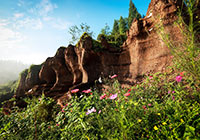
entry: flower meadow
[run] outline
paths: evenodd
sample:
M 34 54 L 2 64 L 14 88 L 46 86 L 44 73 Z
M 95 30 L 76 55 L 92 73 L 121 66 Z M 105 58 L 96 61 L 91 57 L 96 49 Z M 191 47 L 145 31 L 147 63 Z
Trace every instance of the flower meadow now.
M 11 115 L 5 115 L 1 114 L 0 123 L 0 138 L 8 140 L 19 139 L 56 139 L 66 140 L 70 139 L 79 140 L 112 139 L 135 140 L 180 139 L 196 139 L 200 138 L 200 118 L 199 89 L 192 84 L 192 80 L 183 75 L 177 79 L 180 75 L 165 73 L 157 73 L 153 75 L 144 75 L 144 80 L 129 88 L 122 88 L 116 77 L 102 79 L 107 88 L 101 88 L 95 87 L 81 91 L 77 89 L 72 91 L 74 95 L 70 101 L 68 102 L 61 108 L 53 99 L 45 97 L 44 95 L 38 98 L 26 99 L 28 106 L 22 110 L 18 108 L 13 109 Z M 81 97 L 76 96 L 77 92 L 81 92 Z

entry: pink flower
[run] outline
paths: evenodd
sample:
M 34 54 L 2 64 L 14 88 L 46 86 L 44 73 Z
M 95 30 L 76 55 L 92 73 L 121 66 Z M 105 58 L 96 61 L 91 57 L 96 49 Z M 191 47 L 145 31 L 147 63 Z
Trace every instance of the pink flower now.
M 141 107 L 144 109 L 144 110 L 148 108 L 144 105 L 144 106 Z
M 132 90 L 130 89 L 127 91 L 130 92 Z
M 117 94 L 113 94 L 108 98 L 112 100 L 116 98 L 117 98 L 118 95 Z
M 177 82 L 181 82 L 182 78 L 181 76 L 177 76 L 176 79 Z
M 105 98 L 107 95 L 105 94 L 101 96 L 100 97 L 101 100 Z
M 101 112 L 101 110 L 99 110 L 98 114 L 102 113 Z
M 71 93 L 76 93 L 80 90 L 78 89 L 75 89 L 71 90 Z
M 91 91 L 91 89 L 87 89 L 89 90 L 83 90 L 82 92 L 86 93 L 90 93 Z
M 168 93 L 169 95 L 171 92 L 171 90 L 169 90 Z
M 152 78 L 153 80 L 153 76 L 149 76 L 150 81 Z
M 180 73 L 180 76 L 184 76 L 185 72 L 184 71 Z
M 172 96 L 172 100 L 175 100 L 175 96 Z
M 64 113 L 64 110 L 61 111 Z
M 148 104 L 148 106 L 152 106 L 152 104 Z
M 87 110 L 86 115 L 88 115 L 93 112 L 96 112 L 96 109 L 93 107 L 92 109 L 88 109 L 88 112 Z
M 56 124 L 56 126 L 59 126 L 59 124 Z
M 68 104 L 64 105 L 67 106 L 68 106 Z
M 130 97 L 130 93 L 125 93 L 124 96 L 128 97 L 129 95 Z
M 111 76 L 111 80 L 112 79 L 117 77 L 116 73 L 115 75 Z

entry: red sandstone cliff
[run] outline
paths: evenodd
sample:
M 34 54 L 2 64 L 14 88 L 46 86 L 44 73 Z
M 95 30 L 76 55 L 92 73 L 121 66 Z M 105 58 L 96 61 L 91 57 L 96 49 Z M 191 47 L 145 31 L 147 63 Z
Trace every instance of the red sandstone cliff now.
M 180 35 L 178 28 L 172 25 L 177 18 L 176 14 L 177 10 L 177 7 L 181 5 L 181 0 L 152 0 L 150 4 L 145 18 L 140 20 L 134 20 L 130 29 L 127 34 L 128 37 L 122 48 L 118 51 L 110 46 L 103 40 L 101 46 L 107 46 L 101 51 L 95 51 L 94 48 L 95 44 L 91 37 L 86 34 L 81 38 L 77 46 L 70 45 L 66 48 L 61 46 L 54 57 L 50 57 L 43 63 L 35 82 L 32 84 L 26 85 L 26 77 L 22 76 L 16 94 L 17 97 L 24 95 L 25 93 L 37 95 L 44 93 L 48 96 L 58 98 L 64 95 L 64 97 L 69 95 L 65 94 L 69 89 L 74 87 L 85 88 L 91 84 L 101 76 L 106 76 L 114 74 L 117 74 L 120 82 L 126 85 L 132 85 L 139 76 L 148 72 L 154 72 L 163 71 L 166 66 L 170 64 L 170 53 L 168 49 L 155 31 L 157 22 L 163 21 L 165 29 L 168 32 L 177 39 Z M 31 81 L 35 77 L 29 77 L 29 81 Z M 27 74 L 31 74 L 31 70 L 30 72 Z

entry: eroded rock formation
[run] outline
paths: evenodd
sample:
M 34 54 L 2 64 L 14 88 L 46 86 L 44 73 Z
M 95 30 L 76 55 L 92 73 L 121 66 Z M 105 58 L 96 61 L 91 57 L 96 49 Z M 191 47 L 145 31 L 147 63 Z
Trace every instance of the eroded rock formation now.
M 166 66 L 170 64 L 170 53 L 168 49 L 155 31 L 157 22 L 163 21 L 164 23 L 165 30 L 172 34 L 177 39 L 180 35 L 178 28 L 172 25 L 177 18 L 176 14 L 177 10 L 177 7 L 181 5 L 181 0 L 152 0 L 150 4 L 145 18 L 138 20 L 134 20 L 130 29 L 127 33 L 127 39 L 122 48 L 117 50 L 104 41 L 103 40 L 101 46 L 105 46 L 102 51 L 95 51 L 94 47 L 98 46 L 93 39 L 86 34 L 82 36 L 82 37 L 76 46 L 70 45 L 66 48 L 61 46 L 54 57 L 50 57 L 43 63 L 38 75 L 40 79 L 26 87 L 26 77 L 21 77 L 18 89 L 16 93 L 17 97 L 24 95 L 25 93 L 37 95 L 44 93 L 45 95 L 57 98 L 62 98 L 66 96 L 66 94 L 71 88 L 78 87 L 83 89 L 90 85 L 101 76 L 106 76 L 114 74 L 117 74 L 120 82 L 125 85 L 133 85 L 136 80 L 139 76 L 148 72 L 152 72 L 163 71 Z

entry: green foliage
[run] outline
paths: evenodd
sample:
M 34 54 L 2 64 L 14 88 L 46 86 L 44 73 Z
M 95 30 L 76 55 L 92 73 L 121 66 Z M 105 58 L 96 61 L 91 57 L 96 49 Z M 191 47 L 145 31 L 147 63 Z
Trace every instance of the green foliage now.
M 10 82 L 7 84 L 0 86 L 0 108 L 2 104 L 1 103 L 5 101 L 10 99 L 14 94 L 16 88 L 17 82 L 16 81 Z
M 194 85 L 189 85 L 192 81 L 183 77 L 182 81 L 178 82 L 175 80 L 176 74 L 166 73 L 157 73 L 154 75 L 144 75 L 145 80 L 132 87 L 129 89 L 122 88 L 116 78 L 107 78 L 103 79 L 103 83 L 105 83 L 107 88 L 92 90 L 92 94 L 82 93 L 83 97 L 79 98 L 73 95 L 72 101 L 68 102 L 61 111 L 52 99 L 44 97 L 29 99 L 26 100 L 29 104 L 27 108 L 20 112 L 17 108 L 13 110 L 10 116 L 5 116 L 0 113 L 0 139 L 35 139 L 33 138 L 41 139 L 111 139 L 153 139 L 157 140 L 162 139 L 197 139 L 200 135 L 200 122 L 199 115 L 200 111 L 199 98 L 199 93 Z M 110 99 L 114 94 L 118 94 L 116 98 Z
M 85 23 L 81 23 L 79 26 L 79 27 L 76 25 L 70 27 L 69 30 L 70 35 L 72 36 L 72 40 L 69 42 L 73 44 L 77 42 L 80 38 L 82 34 L 86 32 L 86 33 L 92 37 L 93 37 L 93 33 L 94 34 L 91 30 L 90 32 L 90 26 Z
M 174 62 L 179 70 L 187 72 L 189 76 L 189 78 L 196 80 L 195 81 L 196 86 L 199 87 L 200 85 L 200 66 L 199 68 L 200 63 L 200 59 L 199 54 L 200 54 L 199 39 L 199 34 L 200 34 L 199 30 L 200 24 L 198 20 L 197 18 L 196 20 L 195 11 L 196 13 L 198 2 L 197 4 L 195 0 L 191 0 L 189 1 L 185 1 L 186 6 L 186 10 L 184 11 L 180 11 L 178 20 L 175 24 L 180 30 L 182 39 L 178 41 L 173 39 L 175 38 L 174 37 L 165 32 L 164 28 L 161 24 L 158 34 L 159 33 L 162 39 L 168 47 L 174 57 Z M 188 25 L 182 17 L 182 15 L 185 15 L 188 14 L 189 21 Z M 186 13 L 184 12 L 187 11 Z
M 101 30 L 100 34 L 109 35 L 110 35 L 111 31 L 110 33 L 110 28 L 107 23 L 106 23 L 105 27 Z
M 129 29 L 132 23 L 134 18 L 138 19 L 142 17 L 141 16 L 139 12 L 138 13 L 137 9 L 133 3 L 132 0 L 130 0 L 129 6 L 129 10 L 128 23 L 128 29 Z
M 127 27 L 126 20 L 121 16 L 120 15 L 119 24 L 119 33 L 121 34 L 125 34 L 128 29 Z
M 119 33 L 119 21 L 118 20 L 114 20 L 113 28 L 112 31 L 112 35 L 120 34 Z

